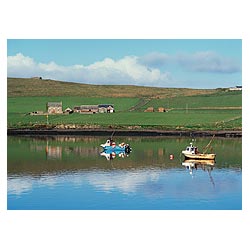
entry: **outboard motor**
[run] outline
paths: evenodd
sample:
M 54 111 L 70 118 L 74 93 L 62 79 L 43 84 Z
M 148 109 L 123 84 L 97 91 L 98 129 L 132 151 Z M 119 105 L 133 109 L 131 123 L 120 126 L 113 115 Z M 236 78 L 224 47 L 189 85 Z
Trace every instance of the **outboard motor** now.
M 132 150 L 129 145 L 128 143 L 125 147 L 125 153 L 129 154 Z

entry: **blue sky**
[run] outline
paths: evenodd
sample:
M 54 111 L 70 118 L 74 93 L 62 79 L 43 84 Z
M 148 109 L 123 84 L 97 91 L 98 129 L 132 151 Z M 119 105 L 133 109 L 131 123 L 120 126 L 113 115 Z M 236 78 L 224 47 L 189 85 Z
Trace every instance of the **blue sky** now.
M 241 68 L 242 58 L 242 41 L 238 39 L 119 39 L 19 39 L 8 39 L 7 43 L 8 63 L 8 77 L 25 77 L 42 76 L 42 78 L 93 84 L 126 84 L 146 86 L 165 87 L 212 88 L 228 87 L 242 84 Z

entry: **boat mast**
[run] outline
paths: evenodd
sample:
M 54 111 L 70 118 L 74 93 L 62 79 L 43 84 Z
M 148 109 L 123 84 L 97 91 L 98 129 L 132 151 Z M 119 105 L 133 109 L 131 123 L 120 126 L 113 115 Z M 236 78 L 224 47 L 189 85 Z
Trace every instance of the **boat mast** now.
M 113 140 L 113 136 L 115 132 L 115 130 L 114 130 L 111 135 L 111 140 Z
M 203 152 L 203 154 L 204 152 L 205 154 L 208 149 L 212 141 L 215 136 L 215 133 L 212 138 L 208 144 L 206 146 Z

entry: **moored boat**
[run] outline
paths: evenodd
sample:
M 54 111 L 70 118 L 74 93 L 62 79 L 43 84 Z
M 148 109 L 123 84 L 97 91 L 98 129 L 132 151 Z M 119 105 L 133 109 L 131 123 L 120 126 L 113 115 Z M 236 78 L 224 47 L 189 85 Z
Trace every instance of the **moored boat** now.
M 214 160 L 216 156 L 216 154 L 212 153 L 201 153 L 197 150 L 199 149 L 193 145 L 192 142 L 191 142 L 189 146 L 187 146 L 185 150 L 182 151 L 182 153 L 185 157 L 187 159 L 205 160 Z
M 129 144 L 124 143 L 124 142 L 117 145 L 116 144 L 112 139 L 108 139 L 106 142 L 106 143 L 100 145 L 103 149 L 104 151 L 115 152 L 121 152 L 130 153 L 132 149 L 131 148 L 129 145 Z

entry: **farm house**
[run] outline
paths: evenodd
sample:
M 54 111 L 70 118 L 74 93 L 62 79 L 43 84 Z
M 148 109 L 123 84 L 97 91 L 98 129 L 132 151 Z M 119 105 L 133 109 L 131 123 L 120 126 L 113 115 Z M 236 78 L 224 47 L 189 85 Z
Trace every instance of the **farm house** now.
M 163 107 L 159 107 L 158 110 L 158 112 L 166 112 L 166 109 Z
M 115 112 L 113 104 L 101 104 L 97 105 L 87 105 L 75 106 L 74 108 L 74 112 L 77 113 L 92 113 L 90 114 L 99 113 L 111 113 Z
M 111 113 L 115 112 L 114 107 L 114 105 L 112 104 L 99 104 L 98 107 L 99 112 L 102 113 Z
M 237 86 L 229 88 L 230 91 L 242 91 L 242 86 Z
M 90 114 L 98 113 L 98 105 L 80 105 L 82 106 L 78 106 L 74 107 L 74 112 L 79 113 L 92 113 Z
M 73 110 L 72 109 L 68 107 L 68 109 L 67 107 L 64 111 L 64 113 L 68 113 L 69 114 L 73 113 Z
M 46 106 L 47 110 L 48 113 L 51 114 L 62 114 L 63 112 L 62 106 L 62 102 L 48 102 Z
M 154 112 L 154 107 L 149 107 L 143 112 Z

